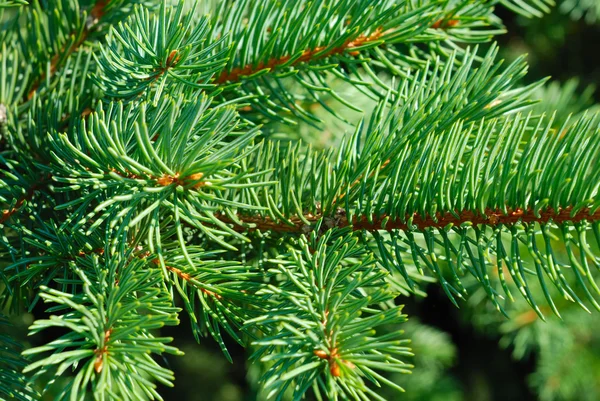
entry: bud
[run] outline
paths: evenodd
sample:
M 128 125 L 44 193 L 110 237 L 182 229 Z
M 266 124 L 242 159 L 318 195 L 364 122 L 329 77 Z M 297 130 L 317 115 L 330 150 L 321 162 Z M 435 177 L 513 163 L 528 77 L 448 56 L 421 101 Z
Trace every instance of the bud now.
M 335 377 L 340 377 L 341 375 L 341 373 L 339 365 L 334 361 L 333 361 L 330 366 L 330 373 Z
M 328 359 L 329 357 L 329 356 L 325 351 L 321 350 L 315 350 L 314 352 L 314 356 L 315 355 L 321 359 Z
M 98 354 L 95 359 L 94 364 L 94 369 L 97 374 L 101 373 L 101 372 L 103 369 L 103 358 L 102 354 Z

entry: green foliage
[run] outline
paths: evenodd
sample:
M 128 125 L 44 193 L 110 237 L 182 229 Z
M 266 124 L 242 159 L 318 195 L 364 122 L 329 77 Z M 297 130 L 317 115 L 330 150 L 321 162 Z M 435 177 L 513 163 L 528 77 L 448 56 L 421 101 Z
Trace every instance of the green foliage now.
M 162 279 L 159 269 L 142 269 L 143 261 L 127 261 L 130 253 L 105 260 L 108 265 L 102 265 L 96 256 L 83 258 L 72 264 L 74 273 L 79 280 L 73 280 L 70 285 L 82 286 L 76 295 L 41 286 L 43 301 L 57 303 L 48 312 L 63 312 L 48 319 L 37 320 L 30 328 L 32 334 L 51 328 L 64 328 L 68 333 L 45 345 L 25 350 L 24 355 L 52 354 L 43 357 L 25 368 L 24 372 L 36 371 L 34 378 L 52 370 L 57 378 L 66 370 L 76 370 L 76 376 L 62 391 L 59 397 L 84 400 L 86 392 L 93 391 L 95 399 L 110 399 L 137 400 L 141 398 L 159 398 L 154 381 L 171 386 L 174 378 L 171 371 L 158 365 L 150 354 L 178 353 L 177 348 L 167 345 L 172 339 L 154 336 L 151 331 L 166 325 L 178 325 L 176 313 L 168 293 L 156 285 Z M 49 380 L 46 389 L 53 384 L 55 380 Z
M 591 401 L 597 398 L 598 390 L 597 373 L 600 368 L 598 350 L 598 319 L 579 311 L 565 318 L 563 322 L 555 322 L 549 327 L 537 329 L 547 333 L 547 338 L 539 343 L 539 356 L 538 367 L 535 373 L 530 376 L 530 384 L 538 389 L 541 401 L 573 400 L 577 399 Z
M 16 48 L 8 47 L 6 42 L 2 41 L 1 63 L 0 78 L 0 100 L 4 106 L 14 104 L 25 95 L 26 88 L 25 84 L 31 72 L 31 68 L 24 67 L 19 58 L 19 53 Z
M 492 307 L 485 299 L 486 294 L 481 291 L 472 296 L 469 301 L 472 305 L 470 313 L 476 326 L 491 335 L 501 334 L 500 345 L 511 349 L 514 358 L 523 359 L 533 354 L 537 355 L 537 368 L 528 378 L 530 385 L 536 389 L 542 401 L 593 400 L 597 398 L 598 386 L 595 376 L 599 365 L 598 347 L 600 339 L 598 332 L 598 320 L 596 316 L 560 299 L 561 318 L 551 315 L 551 310 L 547 305 L 540 307 L 544 316 L 541 320 L 523 299 L 506 304 L 507 312 L 512 319 L 498 319 L 497 314 L 491 313 Z M 530 287 L 531 294 L 542 297 L 543 289 L 538 283 Z M 511 288 L 515 287 L 514 283 L 508 283 Z M 578 289 L 578 295 L 584 292 Z M 592 275 L 597 279 L 597 272 Z
M 445 400 L 458 401 L 464 399 L 458 383 L 448 375 L 446 370 L 454 365 L 457 359 L 457 350 L 448 334 L 423 324 L 411 317 L 410 321 L 402 326 L 407 337 L 411 338 L 411 347 L 415 355 L 414 362 L 415 366 L 411 375 L 395 375 L 390 378 L 409 390 L 401 396 L 406 400 L 417 401 L 441 401 Z M 394 394 L 389 394 L 387 398 L 393 398 Z
M 460 126 L 415 149 L 414 153 L 395 159 L 402 168 L 394 177 L 404 177 L 403 171 L 414 170 L 414 188 L 403 191 L 416 194 L 413 205 L 391 203 L 388 216 L 395 217 L 393 212 L 401 207 L 399 215 L 435 216 L 438 210 L 473 210 L 486 217 L 477 225 L 457 223 L 456 215 L 432 220 L 435 228 L 421 228 L 426 223 L 420 219 L 405 224 L 410 228 L 412 223 L 423 235 L 423 242 L 418 242 L 410 230 L 396 230 L 388 237 L 374 234 L 386 264 L 400 269 L 406 280 L 411 282 L 403 268 L 402 251 L 409 255 L 417 266 L 425 266 L 435 273 L 451 299 L 466 293 L 462 285 L 456 288 L 446 281 L 440 261 L 447 262 L 453 282 L 464 272 L 474 275 L 484 286 L 492 300 L 499 296 L 490 285 L 489 271 L 495 268 L 507 296 L 513 298 L 504 283 L 503 266 L 507 267 L 513 280 L 521 284 L 519 290 L 537 311 L 535 302 L 528 289 L 524 259 L 528 257 L 537 277 L 542 283 L 547 300 L 558 315 L 545 286 L 544 275 L 559 289 L 563 297 L 581 303 L 565 280 L 560 261 L 553 253 L 555 234 L 561 233 L 563 244 L 567 247 L 571 269 L 581 287 L 587 280 L 593 293 L 599 294 L 588 263 L 597 266 L 598 260 L 597 223 L 560 221 L 558 215 L 552 216 L 554 221 L 545 222 L 540 210 L 568 210 L 570 218 L 579 213 L 592 217 L 600 205 L 593 198 L 599 186 L 588 185 L 599 180 L 593 161 L 599 157 L 593 150 L 599 149 L 596 122 L 584 118 L 575 125 L 561 136 L 541 121 L 534 126 L 532 136 L 517 156 L 515 152 L 526 131 L 532 129 L 530 119 L 518 116 L 500 123 L 493 120 L 478 127 L 472 125 L 465 130 Z M 523 221 L 516 224 L 497 224 L 502 215 L 521 214 L 526 210 L 532 213 L 533 224 Z M 446 167 L 453 155 L 461 155 L 462 163 L 453 161 L 452 166 L 462 166 L 462 171 Z M 586 291 L 586 296 L 595 308 L 599 307 L 593 295 Z M 553 168 L 540 168 L 551 159 Z M 520 243 L 527 245 L 527 253 L 520 249 Z M 593 236 L 595 242 L 588 243 L 587 235 Z M 575 170 L 583 175 L 577 177 L 570 174 Z M 422 196 L 418 188 L 428 188 Z M 410 165 L 410 160 L 417 160 L 418 165 Z M 509 211 L 505 205 L 512 205 Z
M 551 6 L 555 5 L 554 0 L 537 0 L 528 2 L 517 0 L 516 1 L 510 0 L 500 0 L 500 3 L 512 10 L 525 16 L 530 17 L 542 17 L 544 13 L 550 12 Z
M 181 354 L 159 330 L 177 324 L 179 311 L 187 311 L 195 340 L 211 335 L 230 361 L 225 334 L 253 351 L 252 360 L 260 364 L 262 392 L 267 398 L 301 400 L 310 390 L 317 399 L 384 399 L 420 383 L 397 377 L 412 370 L 412 354 L 401 330 L 407 318 L 395 303 L 398 295 L 424 294 L 426 284 L 436 281 L 456 306 L 472 292 L 481 309 L 495 308 L 508 316 L 526 304 L 533 319 L 553 313 L 568 322 L 583 310 L 600 309 L 596 270 L 600 267 L 600 138 L 597 118 L 588 111 L 590 93 L 575 98 L 576 82 L 563 87 L 521 84 L 528 67 L 521 56 L 505 67 L 497 58 L 497 46 L 478 45 L 505 31 L 493 8 L 499 3 L 526 16 L 541 16 L 551 3 L 543 0 L 500 1 L 249 0 L 169 6 L 165 1 L 44 1 L 3 3 L 0 90 L 1 300 L 8 312 L 36 311 L 30 334 L 53 338 L 23 351 L 32 361 L 18 358 L 12 342 L 0 359 L 0 377 L 11 377 L 14 387 L 0 384 L 0 392 L 32 397 L 31 386 L 58 399 L 140 400 L 161 398 L 157 385 L 173 386 L 173 372 L 156 362 L 161 354 Z M 500 326 L 520 357 L 537 346 L 541 353 L 540 368 L 531 380 L 546 400 L 562 399 L 546 391 L 560 370 L 547 355 L 552 347 L 521 330 L 513 337 L 518 319 Z M 417 349 L 447 348 L 430 352 L 446 367 L 454 356 L 443 334 L 412 327 Z M 334 141 L 311 147 L 293 130 L 326 127 L 330 118 L 338 119 Z M 566 355 L 579 351 L 574 340 L 558 350 Z M 563 388 L 565 399 L 579 393 L 581 386 Z M 46 312 L 38 312 L 40 299 L 53 304 Z M 431 367 L 429 380 L 436 380 L 441 369 Z M 580 370 L 594 364 L 582 356 Z M 548 101 L 534 107 L 536 96 Z
M 396 325 L 405 321 L 406 317 L 397 306 L 379 310 L 376 306 L 391 300 L 394 296 L 386 289 L 385 271 L 378 269 L 373 258 L 366 254 L 356 239 L 352 240 L 343 234 L 330 231 L 320 238 L 313 234 L 309 240 L 301 237 L 298 250 L 291 250 L 288 258 L 267 261 L 277 266 L 268 270 L 270 274 L 285 277 L 283 285 L 271 285 L 260 291 L 278 299 L 278 307 L 265 312 L 262 316 L 248 321 L 247 324 L 271 327 L 268 334 L 254 343 L 258 347 L 253 357 L 271 365 L 263 377 L 268 397 L 282 398 L 287 388 L 294 386 L 294 400 L 300 400 L 311 386 L 319 398 L 329 399 L 364 398 L 383 399 L 363 382 L 367 379 L 378 387 L 385 384 L 404 392 L 401 387 L 384 377 L 380 371 L 407 373 L 412 366 L 399 359 L 412 355 L 406 345 L 408 340 L 402 339 L 402 331 L 395 329 L 382 335 L 376 332 L 384 325 Z
M 150 221 L 158 229 L 162 208 L 169 209 L 177 225 L 184 221 L 199 228 L 207 235 L 216 240 L 222 232 L 239 235 L 222 224 L 215 228 L 205 225 L 216 221 L 213 214 L 217 206 L 252 208 L 241 203 L 223 199 L 218 195 L 229 188 L 246 186 L 241 181 L 258 175 L 232 174 L 228 170 L 254 148 L 251 143 L 257 130 L 238 131 L 239 121 L 233 107 L 225 105 L 209 109 L 210 99 L 206 97 L 196 100 L 164 96 L 157 107 L 143 103 L 127 106 L 119 102 L 110 102 L 105 113 L 101 104 L 86 126 L 83 122 L 73 139 L 64 134 L 47 135 L 52 148 L 54 181 L 63 184 L 57 190 L 63 192 L 77 191 L 84 187 L 92 190 L 59 206 L 60 209 L 75 209 L 65 224 L 75 223 L 75 229 L 95 218 L 94 224 L 86 231 L 91 232 L 116 213 L 124 220 L 112 220 L 112 228 L 119 222 L 121 233 L 143 221 Z M 154 243 L 155 230 L 148 230 L 149 244 Z M 104 200 L 89 211 L 88 206 L 100 197 Z M 221 240 L 223 247 L 232 247 Z
M 106 44 L 101 47 L 101 53 L 97 60 L 102 71 L 97 78 L 107 97 L 132 98 L 155 86 L 155 102 L 159 100 L 163 91 L 172 92 L 172 87 L 182 84 L 198 89 L 207 89 L 213 87 L 208 82 L 215 72 L 222 70 L 226 61 L 224 50 L 213 51 L 221 45 L 219 41 L 209 43 L 209 24 L 206 18 L 197 19 L 193 10 L 188 11 L 184 16 L 182 7 L 176 9 L 168 8 L 163 3 L 158 14 L 150 14 L 147 9 L 137 8 L 131 17 L 116 29 L 112 29 L 106 40 Z
M 15 7 L 28 4 L 27 3 L 27 1 L 23 0 L 2 0 L 2 2 L 0 2 L 0 8 L 4 8 Z

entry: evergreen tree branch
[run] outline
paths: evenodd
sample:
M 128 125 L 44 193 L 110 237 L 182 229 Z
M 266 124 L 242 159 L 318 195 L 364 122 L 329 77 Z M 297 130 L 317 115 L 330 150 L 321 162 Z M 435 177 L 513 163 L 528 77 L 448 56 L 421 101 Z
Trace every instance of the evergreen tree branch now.
M 195 338 L 211 334 L 228 358 L 223 331 L 244 346 L 250 336 L 257 350 L 254 357 L 267 366 L 263 380 L 269 396 L 283 397 L 289 388 L 299 400 L 311 386 L 319 398 L 382 399 L 371 387 L 384 385 L 403 390 L 383 372 L 407 373 L 411 366 L 403 359 L 411 354 L 396 326 L 407 319 L 393 303 L 397 293 L 419 292 L 418 285 L 436 280 L 455 304 L 477 285 L 502 313 L 505 299 L 518 291 L 540 318 L 569 302 L 600 309 L 596 269 L 600 267 L 600 172 L 596 168 L 600 146 L 597 121 L 586 116 L 559 126 L 533 115 L 525 117 L 515 113 L 532 104 L 531 94 L 542 83 L 518 86 L 527 69 L 521 58 L 501 70 L 494 47 L 480 60 L 473 49 L 459 44 L 485 42 L 503 29 L 492 8 L 501 1 L 529 15 L 544 11 L 549 0 L 513 0 L 430 2 L 383 0 L 245 0 L 220 2 L 221 11 L 212 17 L 198 17 L 195 8 L 161 6 L 155 14 L 140 6 L 120 25 L 114 9 L 127 10 L 126 0 L 100 0 L 92 4 L 88 21 L 74 0 L 60 0 L 37 18 L 31 9 L 29 29 L 3 34 L 0 104 L 7 106 L 0 122 L 19 164 L 8 167 L 0 182 L 2 239 L 2 278 L 7 289 L 0 299 L 23 298 L 32 306 L 39 298 L 56 303 L 47 314 L 60 313 L 34 322 L 31 333 L 57 327 L 67 334 L 26 352 L 40 357 L 26 368 L 37 379 L 71 370 L 75 376 L 58 397 L 132 399 L 159 398 L 154 383 L 172 384 L 172 372 L 159 366 L 150 355 L 178 351 L 167 345 L 170 339 L 155 337 L 154 330 L 165 324 L 177 324 L 175 297 L 189 314 Z M 359 108 L 333 90 L 332 76 L 378 102 L 369 121 L 362 121 L 332 148 L 317 152 L 299 143 L 278 143 L 264 138 L 258 121 L 294 123 L 289 115 L 317 121 L 302 105 L 315 103 L 344 118 L 323 99 L 334 98 L 354 110 Z M 81 49 L 105 28 L 110 32 L 96 54 Z M 32 201 L 50 179 L 53 184 L 40 202 Z M 236 110 L 251 105 L 246 120 Z M 33 70 L 38 78 L 24 90 Z M 523 314 L 518 322 L 530 323 L 532 316 Z M 31 203 L 32 215 L 19 214 Z M 88 84 L 91 75 L 100 90 Z
M 259 359 L 269 367 L 262 378 L 269 396 L 283 394 L 288 388 L 293 389 L 294 398 L 299 400 L 310 387 L 318 394 L 323 393 L 327 399 L 354 397 L 359 399 L 378 398 L 375 392 L 366 385 L 369 381 L 376 386 L 387 385 L 398 391 L 405 391 L 384 376 L 383 372 L 409 373 L 412 366 L 401 359 L 412 355 L 396 326 L 406 320 L 401 307 L 378 308 L 389 296 L 384 278 L 386 272 L 377 268 L 371 255 L 366 254 L 355 238 L 345 236 L 342 230 L 329 232 L 322 236 L 312 235 L 300 238 L 298 250 L 290 250 L 289 256 L 269 261 L 273 267 L 268 271 L 273 275 L 282 275 L 290 278 L 280 285 L 269 285 L 261 291 L 273 297 L 277 307 L 266 311 L 263 316 L 247 321 L 248 326 L 270 323 L 272 329 L 263 337 L 254 342 L 258 349 L 251 358 Z M 387 325 L 394 327 L 392 332 L 385 334 L 378 330 Z M 379 350 L 387 346 L 393 349 L 392 353 L 384 356 Z
M 153 336 L 152 331 L 165 325 L 177 325 L 178 321 L 169 295 L 160 284 L 162 280 L 156 269 L 142 269 L 143 261 L 120 256 L 106 257 L 101 266 L 97 257 L 90 260 L 90 268 L 84 273 L 83 269 L 73 266 L 83 294 L 74 295 L 43 287 L 41 295 L 45 301 L 59 304 L 50 311 L 63 311 L 60 316 L 52 316 L 46 320 L 37 320 L 29 329 L 34 333 L 54 327 L 68 329 L 66 334 L 44 346 L 28 349 L 25 355 L 38 355 L 50 352 L 50 356 L 43 356 L 25 368 L 25 372 L 35 372 L 35 377 L 57 370 L 61 372 L 68 368 L 75 370 L 75 378 L 66 386 L 60 390 L 59 396 L 82 400 L 87 392 L 107 391 L 112 397 L 125 400 L 162 399 L 156 390 L 155 381 L 172 386 L 173 375 L 171 371 L 160 366 L 150 355 L 166 353 L 181 354 L 176 348 L 166 345 L 173 339 Z M 44 390 L 48 390 L 55 382 L 55 378 L 48 382 Z
M 221 69 L 226 62 L 227 49 L 220 49 L 222 41 L 218 40 L 211 43 L 209 39 L 209 20 L 205 17 L 197 19 L 194 12 L 195 6 L 185 14 L 182 5 L 176 8 L 168 7 L 163 1 L 157 14 L 149 14 L 144 8 L 136 7 L 131 17 L 116 29 L 112 28 L 106 38 L 106 44 L 100 48 L 102 56 L 98 60 L 102 73 L 94 77 L 107 96 L 132 100 L 143 94 L 157 103 L 163 90 L 183 84 L 185 87 L 203 90 L 211 89 L 214 85 L 208 83 L 213 75 Z
M 237 213 L 237 220 L 232 220 L 227 215 L 216 214 L 217 218 L 224 223 L 233 225 L 238 231 L 270 231 L 285 233 L 305 234 L 313 230 L 314 226 L 307 225 L 306 221 L 314 223 L 323 220 L 319 227 L 321 231 L 337 228 L 349 228 L 355 231 L 384 231 L 401 230 L 406 231 L 413 230 L 440 229 L 454 226 L 458 227 L 468 223 L 474 225 L 485 225 L 489 227 L 499 227 L 517 224 L 539 224 L 552 222 L 558 224 L 567 222 L 576 223 L 582 221 L 594 222 L 600 220 L 600 209 L 593 210 L 588 208 L 576 210 L 571 206 L 555 210 L 551 208 L 535 210 L 531 208 L 524 210 L 520 209 L 508 210 L 486 208 L 483 213 L 470 211 L 458 211 L 438 213 L 434 216 L 421 216 L 417 213 L 399 218 L 386 215 L 356 216 L 349 220 L 344 209 L 340 209 L 337 213 L 330 216 L 319 214 L 307 213 L 300 218 L 292 216 L 285 222 L 274 220 L 267 216 L 245 216 Z
M 277 2 L 269 0 L 266 5 L 252 0 L 244 0 L 229 8 L 226 2 L 215 20 L 194 20 L 192 11 L 186 14 L 179 10 L 162 7 L 158 15 L 137 14 L 134 19 L 140 24 L 128 22 L 109 33 L 106 46 L 102 46 L 103 57 L 99 59 L 102 70 L 97 79 L 104 91 L 111 97 L 132 100 L 144 93 L 155 102 L 165 88 L 181 82 L 192 88 L 223 93 L 222 100 L 229 103 L 235 97 L 241 108 L 249 102 L 254 110 L 271 120 L 293 122 L 284 115 L 290 113 L 304 120 L 315 122 L 315 118 L 299 104 L 300 97 L 286 92 L 287 83 L 294 82 L 305 90 L 307 100 L 323 105 L 331 112 L 338 115 L 320 99 L 326 93 L 347 106 L 356 109 L 351 103 L 335 92 L 319 74 L 330 73 L 355 86 L 372 98 L 384 97 L 386 91 L 391 89 L 371 66 L 392 75 L 407 77 L 409 67 L 422 67 L 424 63 L 411 56 L 397 54 L 393 46 L 417 42 L 432 43 L 448 40 L 447 30 L 460 25 L 461 33 L 455 39 L 469 37 L 468 43 L 488 41 L 494 30 L 477 31 L 483 26 L 497 23 L 490 17 L 492 6 L 486 3 L 475 7 L 468 2 L 460 2 L 449 8 L 437 3 L 426 4 L 418 7 L 408 2 L 392 3 L 367 0 L 339 2 L 330 7 L 323 4 L 291 1 Z M 296 14 L 314 22 L 319 29 L 289 20 Z M 147 37 L 144 27 L 152 33 L 166 32 L 167 38 Z M 180 34 L 172 28 L 180 22 L 186 27 L 186 34 Z M 251 37 L 256 39 L 251 47 L 246 41 Z M 168 43 L 168 49 L 159 47 Z M 138 50 L 141 43 L 144 53 Z M 445 57 L 449 51 L 442 51 Z M 123 56 L 127 61 L 123 66 Z M 210 46 L 203 44 L 212 41 Z
M 41 287 L 49 286 L 53 279 L 63 291 L 77 291 L 74 287 L 65 287 L 61 282 L 66 279 L 73 281 L 72 271 L 75 266 L 86 271 L 93 270 L 97 259 L 109 264 L 111 252 L 126 252 L 130 261 L 135 260 L 135 265 L 155 271 L 163 271 L 162 277 L 166 286 L 170 291 L 179 293 L 191 321 L 194 335 L 199 342 L 201 337 L 209 334 L 218 342 L 227 358 L 231 360 L 220 330 L 224 330 L 241 345 L 245 343 L 239 331 L 244 321 L 264 309 L 265 300 L 255 294 L 258 287 L 256 282 L 262 277 L 256 268 L 231 261 L 213 259 L 217 255 L 203 250 L 197 246 L 186 246 L 186 254 L 191 262 L 181 256 L 180 244 L 167 237 L 161 237 L 158 250 L 153 246 L 148 247 L 132 239 L 125 243 L 117 240 L 113 233 L 100 234 L 98 230 L 88 235 L 82 230 L 71 231 L 51 225 L 47 230 L 24 231 L 20 234 L 25 238 L 25 243 L 32 245 L 29 256 L 16 260 L 3 269 L 10 278 L 6 281 L 8 285 L 27 285 L 32 291 L 39 292 Z M 137 236 L 144 236 L 143 230 L 135 232 Z M 35 305 L 37 298 L 30 304 Z
M 599 223 L 599 171 L 592 167 L 598 159 L 597 121 L 588 117 L 554 130 L 552 121 L 518 117 L 472 123 L 467 129 L 460 123 L 447 131 L 433 131 L 421 143 L 413 129 L 401 148 L 394 148 L 405 137 L 383 128 L 377 122 L 365 131 L 369 139 L 361 149 L 368 149 L 362 155 L 352 146 L 340 146 L 340 152 L 331 156 L 335 163 L 315 162 L 309 157 L 299 164 L 285 162 L 301 157 L 293 153 L 284 153 L 273 161 L 279 180 L 293 183 L 273 191 L 281 194 L 265 214 L 226 217 L 228 223 L 242 226 L 245 219 L 254 227 L 298 234 L 352 225 L 371 234 L 366 237 L 383 264 L 393 271 L 399 271 L 411 288 L 416 288 L 405 267 L 407 263 L 414 263 L 422 274 L 426 266 L 441 283 L 450 298 L 462 298 L 466 294 L 459 277 L 466 273 L 475 275 L 500 311 L 502 298 L 492 286 L 487 271 L 499 263 L 508 265 L 511 276 L 523 286 L 519 290 L 540 316 L 541 311 L 529 289 L 523 251 L 527 254 L 545 291 L 544 296 L 554 312 L 559 313 L 545 283 L 547 279 L 558 288 L 562 296 L 587 308 L 564 276 L 561 267 L 565 263 L 579 267 L 570 271 L 581 286 L 589 288 L 583 295 L 594 308 L 600 308 L 594 295 L 600 292 L 590 272 L 590 266 L 598 265 L 597 249 L 588 243 L 588 235 L 595 238 Z M 551 239 L 556 231 L 569 249 L 567 262 L 560 262 Z M 389 137 L 392 148 L 381 147 Z M 322 211 L 317 210 L 317 201 L 322 203 Z M 450 280 L 443 272 L 450 268 Z M 520 243 L 527 247 L 526 251 L 519 250 Z M 511 297 L 507 287 L 503 284 L 503 290 Z M 340 193 L 346 194 L 339 205 Z M 371 121 L 382 121 L 379 115 Z
M 244 67 L 235 67 L 229 71 L 225 70 L 213 81 L 217 84 L 224 84 L 239 81 L 241 77 L 254 75 L 265 69 L 271 71 L 283 65 L 287 67 L 292 67 L 302 63 L 308 63 L 348 52 L 352 56 L 357 56 L 360 52 L 354 49 L 372 44 L 374 42 L 378 45 L 383 45 L 386 43 L 380 40 L 384 34 L 379 28 L 366 36 L 361 34 L 354 38 L 348 39 L 341 45 L 333 48 L 329 45 L 320 46 L 313 49 L 304 50 L 300 56 L 291 61 L 292 56 L 288 55 L 275 59 L 271 59 L 266 62 L 261 61 L 256 65 L 249 64 Z
M 31 183 L 24 195 L 17 199 L 14 203 L 10 209 L 6 209 L 2 210 L 2 214 L 0 216 L 0 224 L 2 224 L 9 220 L 12 216 L 19 212 L 24 205 L 34 197 L 35 192 L 51 181 L 51 175 L 47 175 L 40 180 L 34 183 Z
M 92 19 L 94 25 L 92 25 L 86 21 L 82 29 L 78 29 L 71 32 L 68 36 L 69 37 L 77 38 L 70 43 L 66 42 L 62 49 L 55 54 L 50 61 L 49 67 L 31 83 L 27 96 L 27 100 L 31 99 L 37 91 L 44 80 L 51 78 L 69 56 L 78 50 L 84 43 L 87 40 L 93 26 L 98 23 L 100 19 L 104 16 L 105 8 L 109 4 L 111 0 L 97 0 L 94 5 L 89 11 L 89 15 Z

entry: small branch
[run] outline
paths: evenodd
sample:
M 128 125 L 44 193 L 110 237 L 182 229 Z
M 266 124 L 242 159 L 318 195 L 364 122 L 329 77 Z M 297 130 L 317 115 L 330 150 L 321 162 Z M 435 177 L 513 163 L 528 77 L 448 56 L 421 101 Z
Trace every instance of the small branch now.
M 327 321 L 329 314 L 329 310 L 325 310 L 324 319 L 321 323 L 324 335 L 329 346 L 327 351 L 320 349 L 314 349 L 313 354 L 319 358 L 327 361 L 329 365 L 329 369 L 332 376 L 337 377 L 341 376 L 341 372 L 340 368 L 339 363 L 340 362 L 352 369 L 356 367 L 353 363 L 346 361 L 342 359 L 339 353 L 339 349 L 335 346 L 332 337 L 332 331 L 328 334 L 326 331 Z
M 33 198 L 35 191 L 45 184 L 49 180 L 51 176 L 49 175 L 32 185 L 22 197 L 18 199 L 14 206 L 10 209 L 3 210 L 0 216 L 0 224 L 2 224 L 9 219 L 17 212 L 18 212 L 25 203 Z
M 196 287 L 198 286 L 193 283 L 194 278 L 191 274 L 183 272 L 181 269 L 165 264 L 165 269 L 173 273 L 183 280 L 187 282 L 193 282 L 189 284 Z M 84 257 L 93 254 L 104 255 L 104 248 L 98 248 L 87 252 L 82 250 L 77 255 L 73 256 L 68 256 L 63 259 L 73 261 L 80 257 Z M 222 296 L 212 291 L 208 290 L 204 288 L 198 287 L 201 292 L 205 294 L 216 298 L 217 299 L 222 299 Z M 137 257 L 141 259 L 150 256 L 150 252 L 147 251 L 143 252 L 141 246 L 138 250 Z M 157 257 L 149 261 L 156 266 L 160 266 L 160 261 Z
M 303 220 L 296 216 L 290 217 L 288 223 L 279 221 L 275 221 L 268 217 L 256 216 L 249 216 L 238 214 L 238 219 L 245 224 L 244 225 L 240 225 L 225 215 L 217 213 L 215 217 L 224 223 L 232 225 L 234 230 L 239 232 L 250 231 L 272 231 L 284 233 L 299 233 L 311 231 L 311 228 L 306 225 Z M 311 223 L 315 223 L 323 217 L 319 214 L 309 214 L 302 216 Z
M 184 281 L 189 282 L 193 280 L 193 278 L 190 274 L 186 273 L 175 267 L 171 266 L 165 265 L 165 268 L 169 271 L 174 273 Z M 214 297 L 221 300 L 222 297 L 214 292 L 200 287 L 199 290 L 206 295 Z M 151 262 L 158 266 L 160 263 L 158 259 L 155 259 Z M 195 286 L 193 283 L 191 285 Z
M 531 210 L 523 210 L 519 209 L 509 210 L 507 215 L 500 210 L 487 209 L 485 214 L 479 214 L 468 211 L 463 211 L 456 217 L 449 214 L 442 216 L 438 213 L 435 219 L 428 217 L 423 218 L 417 215 L 413 217 L 412 225 L 421 230 L 428 228 L 443 228 L 450 224 L 458 227 L 464 223 L 469 222 L 475 225 L 480 225 L 484 224 L 489 226 L 508 225 L 519 223 L 544 223 L 552 221 L 558 224 L 566 222 L 578 222 L 584 220 L 595 221 L 600 219 L 600 209 L 590 216 L 589 209 L 585 208 L 580 210 L 571 218 L 572 207 L 567 207 L 557 211 L 551 208 L 539 212 L 539 217 Z M 370 222 L 365 218 L 354 221 L 351 225 L 354 230 L 367 230 L 371 231 L 382 229 L 385 217 L 380 217 Z M 404 222 L 409 219 L 396 219 L 388 221 L 383 229 L 388 231 L 396 229 L 404 230 L 408 230 L 409 226 Z
M 349 39 L 345 43 L 326 52 L 321 53 L 327 46 L 320 46 L 313 49 L 306 49 L 301 56 L 290 64 L 292 66 L 302 63 L 323 59 L 335 55 L 346 53 L 352 56 L 358 56 L 359 52 L 352 49 L 374 42 L 379 41 L 385 33 L 379 28 L 367 36 L 362 34 L 354 39 Z M 224 71 L 215 79 L 214 83 L 218 85 L 221 84 L 230 83 L 239 81 L 242 76 L 247 76 L 255 74 L 262 70 L 267 69 L 271 70 L 289 62 L 291 56 L 287 55 L 279 58 L 270 59 L 266 62 L 262 61 L 255 65 L 249 64 L 243 67 L 238 67 L 234 68 L 229 71 Z M 459 19 L 445 18 L 432 23 L 431 29 L 445 29 L 454 27 L 459 24 Z
M 302 63 L 326 58 L 335 55 L 341 54 L 347 52 L 354 56 L 359 53 L 351 49 L 362 46 L 372 42 L 377 41 L 384 35 L 380 28 L 367 36 L 361 35 L 354 39 L 349 39 L 343 44 L 324 53 L 320 53 L 327 47 L 322 46 L 312 49 L 306 49 L 300 57 L 292 62 L 292 66 Z M 242 68 L 238 67 L 228 71 L 224 71 L 216 78 L 215 83 L 220 84 L 239 81 L 242 76 L 246 76 L 254 74 L 264 69 L 273 69 L 286 63 L 290 60 L 291 56 L 287 55 L 282 57 L 270 60 L 266 62 L 261 62 L 256 65 L 247 65 Z
M 411 227 L 422 231 L 428 228 L 443 228 L 449 225 L 460 226 L 464 223 L 470 222 L 474 225 L 480 225 L 484 224 L 488 226 L 509 225 L 521 222 L 526 223 L 545 223 L 551 221 L 559 224 L 566 222 L 578 222 L 583 220 L 594 221 L 600 220 L 600 209 L 590 215 L 590 210 L 586 208 L 579 210 L 575 215 L 571 216 L 572 206 L 557 211 L 551 208 L 540 211 L 538 218 L 532 210 L 523 210 L 519 209 L 511 210 L 506 214 L 499 210 L 487 209 L 484 215 L 468 211 L 458 212 L 458 217 L 448 214 L 443 215 L 438 213 L 435 218 L 430 216 L 422 217 L 416 214 L 412 218 L 410 227 L 408 223 L 411 217 L 389 219 L 387 215 L 373 216 L 371 220 L 364 216 L 357 218 L 353 218 L 351 222 L 345 217 L 345 213 L 342 209 L 332 217 L 325 217 L 323 223 L 326 229 L 350 227 L 355 231 L 363 230 L 370 231 L 386 230 L 384 231 L 401 230 L 408 231 Z M 238 215 L 239 220 L 243 222 L 244 226 L 238 224 L 224 215 L 220 214 L 215 216 L 224 223 L 232 225 L 239 231 L 274 231 L 284 233 L 306 233 L 313 229 L 308 226 L 299 217 L 291 217 L 289 223 L 274 221 L 267 217 Z M 324 216 L 309 214 L 303 217 L 310 222 L 316 222 Z
M 66 58 L 77 50 L 85 41 L 91 32 L 90 28 L 87 21 L 80 38 L 69 46 L 63 49 L 53 56 L 50 62 L 50 70 L 49 68 L 50 77 L 54 75 L 54 74 L 60 66 L 59 64 L 61 60 L 66 60 Z M 90 12 L 90 16 L 94 22 L 92 26 L 96 24 L 99 19 L 104 15 L 104 10 L 105 8 L 111 0 L 98 0 Z M 27 96 L 27 100 L 31 99 L 39 88 L 42 83 L 47 77 L 45 72 L 42 73 L 32 84 Z M 75 35 L 78 32 L 74 31 L 69 36 Z

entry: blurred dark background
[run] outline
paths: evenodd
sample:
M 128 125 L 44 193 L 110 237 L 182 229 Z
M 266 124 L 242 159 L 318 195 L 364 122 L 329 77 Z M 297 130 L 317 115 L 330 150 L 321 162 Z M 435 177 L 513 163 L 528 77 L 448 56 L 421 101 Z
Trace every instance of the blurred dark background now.
M 529 20 L 522 17 L 516 16 L 506 9 L 500 9 L 497 13 L 506 25 L 508 33 L 497 38 L 505 57 L 511 59 L 522 54 L 527 54 L 530 67 L 529 80 L 533 81 L 540 78 L 547 77 L 563 82 L 571 78 L 578 78 L 583 87 L 591 84 L 596 85 L 600 80 L 600 20 L 590 24 L 583 19 L 576 19 L 555 7 L 552 13 L 540 19 L 533 19 Z M 592 0 L 599 4 L 595 7 L 600 7 L 600 2 Z

